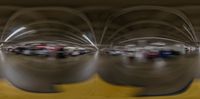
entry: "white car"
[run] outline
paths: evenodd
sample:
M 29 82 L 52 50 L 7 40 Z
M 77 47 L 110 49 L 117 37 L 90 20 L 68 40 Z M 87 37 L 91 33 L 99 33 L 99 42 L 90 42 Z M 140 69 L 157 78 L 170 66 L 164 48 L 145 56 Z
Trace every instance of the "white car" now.
M 24 55 L 31 55 L 32 53 L 32 51 L 30 50 L 25 50 L 21 53 Z
M 121 51 L 117 50 L 113 50 L 109 51 L 109 54 L 112 55 L 121 55 L 123 53 Z
M 72 53 L 71 51 L 71 56 L 76 56 L 80 55 L 80 52 L 78 51 L 73 51 Z

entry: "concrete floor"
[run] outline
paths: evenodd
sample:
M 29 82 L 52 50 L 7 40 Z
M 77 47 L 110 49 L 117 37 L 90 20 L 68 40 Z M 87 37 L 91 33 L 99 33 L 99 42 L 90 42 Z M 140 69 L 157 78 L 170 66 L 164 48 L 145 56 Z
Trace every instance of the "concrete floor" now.
M 21 89 L 14 88 L 8 89 L 13 86 L 9 86 L 2 79 L 2 86 L 6 86 L 5 90 L 9 93 L 16 92 L 17 96 L 21 97 L 25 96 L 34 95 L 39 96 L 43 94 L 35 93 L 31 92 L 54 92 L 50 94 L 44 94 L 46 97 L 56 96 L 63 97 L 76 97 L 81 96 L 90 97 L 102 97 L 106 98 L 121 97 L 121 98 L 128 97 L 134 98 L 134 96 L 143 95 L 151 96 L 152 95 L 165 95 L 169 94 L 172 95 L 176 94 L 182 90 L 195 78 L 191 86 L 186 90 L 184 94 L 191 90 L 195 92 L 200 89 L 200 87 L 193 90 L 193 86 L 200 86 L 198 79 L 199 56 L 195 55 L 187 55 L 176 57 L 169 59 L 160 59 L 145 61 L 135 61 L 135 60 L 120 56 L 110 56 L 101 54 L 97 56 L 95 54 L 85 55 L 74 57 L 68 57 L 64 59 L 55 59 L 49 58 L 28 56 L 18 55 L 3 53 L 2 70 L 4 79 L 10 82 L 16 87 Z M 22 91 L 24 90 L 29 91 L 29 92 Z M 19 91 L 19 95 L 17 94 Z

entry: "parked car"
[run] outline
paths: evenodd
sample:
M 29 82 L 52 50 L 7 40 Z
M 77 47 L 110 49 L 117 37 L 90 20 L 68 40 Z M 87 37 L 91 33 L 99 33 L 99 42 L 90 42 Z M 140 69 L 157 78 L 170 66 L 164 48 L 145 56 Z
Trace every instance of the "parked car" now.
M 61 48 L 57 50 L 56 53 L 56 58 L 65 58 L 66 56 L 65 52 L 63 48 Z
M 173 55 L 172 51 L 168 50 L 163 50 L 159 51 L 159 56 L 162 58 L 170 58 L 172 55 L 173 57 Z
M 180 55 L 182 54 L 178 51 L 172 50 L 171 49 L 172 55 L 177 55 L 175 56 Z
M 159 52 L 157 51 L 148 51 L 145 53 L 145 57 L 148 59 L 152 59 L 160 57 L 159 56 Z
M 80 55 L 80 52 L 75 50 L 76 51 L 72 51 L 71 53 L 68 54 L 72 56 L 76 56 Z
M 135 52 L 133 51 L 125 51 L 123 55 L 130 58 L 134 58 L 135 56 Z
M 40 48 L 42 49 L 35 49 L 35 54 L 34 52 L 35 55 L 44 56 L 49 56 L 50 53 L 49 50 L 48 50 L 44 48 Z
M 34 55 L 34 51 L 30 49 L 27 48 L 25 49 L 21 52 L 21 54 L 26 55 Z
M 109 50 L 108 53 L 109 55 L 118 56 L 116 55 L 121 55 L 122 53 L 122 51 L 118 50 Z
M 14 49 L 14 53 L 18 54 L 22 54 L 23 51 L 27 49 L 28 48 L 22 47 L 17 47 Z

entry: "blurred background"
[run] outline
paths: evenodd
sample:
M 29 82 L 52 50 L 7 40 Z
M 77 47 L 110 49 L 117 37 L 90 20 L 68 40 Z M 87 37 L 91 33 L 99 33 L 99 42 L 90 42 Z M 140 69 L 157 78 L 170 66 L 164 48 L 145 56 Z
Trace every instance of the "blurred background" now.
M 42 1 L 36 0 L 17 0 L 15 1 L 7 0 L 0 2 L 0 85 L 2 88 L 2 93 L 0 93 L 0 97 L 11 98 L 24 98 L 28 97 L 33 98 L 82 98 L 118 98 L 122 99 L 133 98 L 168 98 L 197 98 L 200 90 L 200 84 L 199 80 L 200 74 L 200 39 L 199 28 L 200 20 L 199 18 L 200 14 L 199 10 L 200 1 L 195 0 L 185 1 L 178 0 L 168 1 L 157 0 L 150 2 L 143 0 L 109 0 L 105 1 L 99 0 L 79 0 L 67 1 L 61 0 L 57 1 L 53 0 Z

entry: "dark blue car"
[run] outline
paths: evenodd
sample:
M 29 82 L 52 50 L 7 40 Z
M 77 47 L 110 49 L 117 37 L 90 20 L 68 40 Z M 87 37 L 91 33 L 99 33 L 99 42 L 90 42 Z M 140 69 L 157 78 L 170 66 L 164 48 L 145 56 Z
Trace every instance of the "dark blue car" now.
M 165 50 L 161 50 L 160 52 L 159 50 L 159 56 L 162 58 L 171 58 L 169 57 L 173 56 L 173 52 L 169 50 L 170 51 Z

